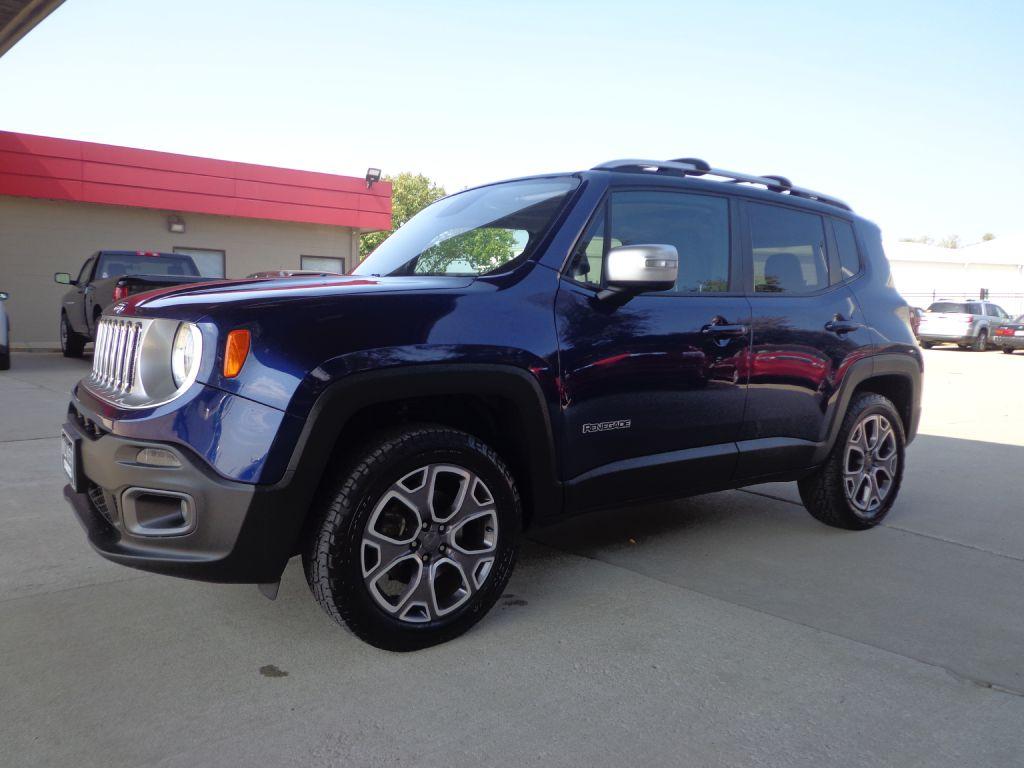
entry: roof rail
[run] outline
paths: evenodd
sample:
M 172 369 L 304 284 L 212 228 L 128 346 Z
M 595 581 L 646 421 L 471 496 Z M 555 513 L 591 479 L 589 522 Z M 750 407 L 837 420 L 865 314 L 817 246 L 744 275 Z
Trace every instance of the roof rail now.
M 666 161 L 639 159 L 623 159 L 610 161 L 596 166 L 591 170 L 602 170 L 637 173 L 663 173 L 672 175 L 702 177 L 707 176 L 719 177 L 729 183 L 755 184 L 775 192 L 817 201 L 847 210 L 853 210 L 848 204 L 837 198 L 795 185 L 786 177 L 775 175 L 766 175 L 760 176 L 734 172 L 712 167 L 704 161 L 697 158 L 681 158 Z

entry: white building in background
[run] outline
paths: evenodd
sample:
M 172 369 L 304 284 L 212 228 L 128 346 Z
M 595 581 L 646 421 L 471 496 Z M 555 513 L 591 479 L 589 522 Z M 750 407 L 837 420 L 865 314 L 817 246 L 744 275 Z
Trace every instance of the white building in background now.
M 912 242 L 886 242 L 885 247 L 896 286 L 910 304 L 925 307 L 934 300 L 942 298 L 959 299 L 978 298 L 981 289 L 987 289 L 991 300 L 1013 315 L 1024 314 L 1024 233 L 998 237 L 992 240 L 954 249 Z

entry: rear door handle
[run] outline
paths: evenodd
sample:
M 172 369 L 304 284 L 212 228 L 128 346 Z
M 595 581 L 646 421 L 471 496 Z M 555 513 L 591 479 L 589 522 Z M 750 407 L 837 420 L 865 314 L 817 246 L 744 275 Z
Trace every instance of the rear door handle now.
M 744 325 L 722 324 L 710 324 L 702 327 L 702 333 L 706 335 L 710 335 L 722 337 L 739 337 L 748 334 L 748 327 Z
M 841 335 L 859 330 L 865 326 L 856 322 L 840 319 L 834 319 L 827 322 L 824 327 L 827 331 Z

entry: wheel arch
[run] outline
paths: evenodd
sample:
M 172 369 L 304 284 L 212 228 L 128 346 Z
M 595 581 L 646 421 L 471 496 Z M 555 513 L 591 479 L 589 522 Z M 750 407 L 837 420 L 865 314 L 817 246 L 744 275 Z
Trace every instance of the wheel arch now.
M 829 401 L 824 435 L 814 458 L 816 464 L 823 462 L 833 448 L 845 416 L 854 397 L 862 392 L 871 392 L 885 396 L 893 402 L 900 416 L 908 445 L 916 435 L 919 420 L 922 379 L 922 364 L 919 353 L 887 353 L 863 359 L 851 366 L 840 387 Z
M 327 387 L 313 404 L 285 472 L 285 480 L 303 496 L 294 500 L 303 520 L 328 466 L 364 441 L 367 434 L 401 423 L 434 422 L 466 431 L 490 444 L 509 465 L 519 485 L 524 504 L 524 523 L 560 513 L 563 495 L 557 472 L 555 447 L 548 405 L 538 382 L 529 373 L 513 366 L 474 364 L 431 364 L 354 374 Z

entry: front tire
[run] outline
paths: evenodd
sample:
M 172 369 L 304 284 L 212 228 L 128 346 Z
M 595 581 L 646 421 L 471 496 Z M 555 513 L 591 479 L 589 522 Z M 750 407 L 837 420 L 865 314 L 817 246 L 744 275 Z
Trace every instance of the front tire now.
M 934 346 L 934 342 L 926 341 L 922 342 L 921 341 L 921 346 L 925 349 L 930 349 Z
M 1010 347 L 1004 347 L 1006 346 L 1002 347 L 1002 352 L 1005 354 L 1013 354 L 1014 350 L 1014 348 Z
M 0 370 L 9 370 L 11 360 L 9 350 L 4 352 L 0 353 Z
M 488 612 L 505 588 L 514 566 L 522 520 L 521 502 L 510 469 L 490 447 L 469 434 L 442 426 L 418 425 L 383 434 L 347 462 L 338 462 L 315 512 L 317 516 L 303 555 L 304 572 L 314 597 L 328 615 L 368 643 L 384 650 L 413 651 L 447 641 L 464 633 Z
M 882 395 L 864 392 L 852 401 L 832 451 L 824 464 L 811 475 L 799 481 L 800 497 L 811 515 L 827 525 L 852 530 L 864 530 L 879 524 L 889 512 L 897 496 L 902 480 L 905 450 L 905 435 L 901 419 L 893 403 Z
M 86 340 L 85 338 L 78 334 L 72 329 L 66 313 L 62 312 L 60 322 L 60 338 L 61 350 L 64 357 L 73 358 L 78 358 L 82 357 Z

